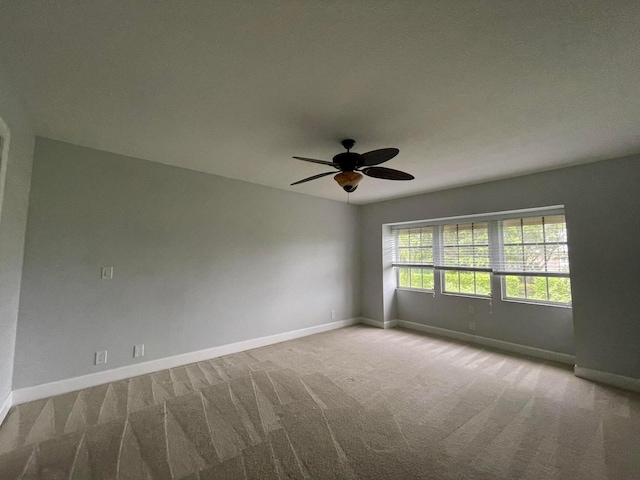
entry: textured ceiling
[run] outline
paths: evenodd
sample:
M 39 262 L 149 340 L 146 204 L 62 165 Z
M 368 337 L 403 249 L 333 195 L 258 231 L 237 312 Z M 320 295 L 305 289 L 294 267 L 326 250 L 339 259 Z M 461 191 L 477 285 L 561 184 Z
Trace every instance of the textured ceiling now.
M 385 147 L 399 147 L 400 155 L 384 165 L 413 173 L 417 179 L 408 183 L 365 178 L 350 202 L 364 203 L 640 152 L 640 3 L 636 0 L 599 1 L 515 0 L 458 1 L 179 1 L 127 1 L 45 2 L 12 0 L 0 2 L 0 62 L 21 89 L 38 135 L 109 151 L 345 202 L 347 197 L 330 176 L 290 188 L 289 183 L 327 170 L 322 166 L 293 160 L 292 155 L 328 159 L 343 150 L 338 141 L 347 137 L 355 138 L 358 153 Z

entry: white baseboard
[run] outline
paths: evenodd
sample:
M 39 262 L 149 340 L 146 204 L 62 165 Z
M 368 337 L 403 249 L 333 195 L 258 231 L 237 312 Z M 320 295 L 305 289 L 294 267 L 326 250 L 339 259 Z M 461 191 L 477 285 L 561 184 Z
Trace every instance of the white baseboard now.
M 360 323 L 375 327 L 384 329 L 397 327 L 398 323 L 398 320 L 385 321 L 385 322 L 377 320 L 361 317 L 360 319 Z
M 13 404 L 13 392 L 10 392 L 5 401 L 0 407 L 0 425 L 2 424 L 7 415 L 9 411 L 9 410 Z
M 637 392 L 640 392 L 640 379 L 615 374 L 592 369 L 582 367 L 575 365 L 574 370 L 574 374 L 578 377 L 616 387 Z
M 465 333 L 447 329 L 420 324 L 403 320 L 397 320 L 398 326 L 423 332 L 452 338 L 473 343 L 526 355 L 543 359 L 571 365 L 575 365 L 575 356 L 546 350 L 518 344 Z
M 316 326 L 239 342 L 136 364 L 48 383 L 25 388 L 14 390 L 12 403 L 14 405 L 74 391 L 167 369 L 181 366 L 260 347 L 340 328 L 360 323 L 360 318 L 353 318 Z

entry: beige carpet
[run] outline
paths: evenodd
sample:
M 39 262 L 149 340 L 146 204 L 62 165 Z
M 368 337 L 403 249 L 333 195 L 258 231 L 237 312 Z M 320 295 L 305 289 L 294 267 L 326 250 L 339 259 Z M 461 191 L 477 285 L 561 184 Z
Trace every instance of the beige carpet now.
M 385 330 L 355 326 L 39 401 L 12 408 L 0 431 L 0 479 L 413 479 L 640 479 L 640 396 L 574 378 L 570 368 L 403 330 Z

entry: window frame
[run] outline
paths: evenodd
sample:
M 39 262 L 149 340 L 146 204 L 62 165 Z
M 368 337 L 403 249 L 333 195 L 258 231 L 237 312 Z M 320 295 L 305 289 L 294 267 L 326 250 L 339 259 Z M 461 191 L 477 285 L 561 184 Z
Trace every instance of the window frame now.
M 505 256 L 505 247 L 510 246 L 518 246 L 537 245 L 532 242 L 525 242 L 524 237 L 524 230 L 521 234 L 522 243 L 511 243 L 507 244 L 504 240 L 504 221 L 513 220 L 522 220 L 542 217 L 543 232 L 543 241 L 540 245 L 545 245 L 544 267 L 545 271 L 518 271 L 496 270 L 494 274 L 500 276 L 500 282 L 501 292 L 500 299 L 505 302 L 552 306 L 566 308 L 572 308 L 572 298 L 567 302 L 559 302 L 550 299 L 549 290 L 549 278 L 569 278 L 569 289 L 571 284 L 570 269 L 570 262 L 568 265 L 568 272 L 564 273 L 554 272 L 549 272 L 547 264 L 546 245 L 565 245 L 568 253 L 569 248 L 568 237 L 568 230 L 566 226 L 566 217 L 564 210 L 557 212 L 533 212 L 530 214 L 504 218 L 497 222 L 497 231 L 499 260 L 500 264 L 506 263 Z M 507 295 L 507 277 L 544 277 L 546 280 L 547 299 L 538 299 L 522 297 L 511 297 Z M 544 227 L 544 217 L 557 216 L 560 215 L 564 217 L 564 229 L 566 241 L 562 242 L 546 242 L 546 231 Z M 525 280 L 525 290 L 526 288 L 526 278 Z
M 491 237 L 490 233 L 491 227 L 490 222 L 485 220 L 475 220 L 467 221 L 463 220 L 455 223 L 445 223 L 439 226 L 438 230 L 439 242 L 439 262 L 441 265 L 435 268 L 440 271 L 440 290 L 443 295 L 462 296 L 476 298 L 491 299 L 493 295 L 491 271 Z M 477 246 L 486 247 L 487 251 L 488 267 L 464 266 L 457 268 L 450 266 L 445 266 L 445 253 L 447 248 L 456 248 L 460 257 L 460 248 L 473 248 Z M 474 274 L 474 293 L 460 291 L 460 275 L 464 272 L 470 272 Z M 480 223 L 486 224 L 487 238 L 486 244 L 476 244 L 473 232 L 473 225 Z M 489 274 L 489 294 L 483 294 L 477 293 L 477 273 L 485 273 Z M 459 244 L 459 225 L 471 224 L 471 244 Z M 456 272 L 458 275 L 458 292 L 446 290 L 446 278 L 447 272 Z M 456 235 L 458 241 L 456 245 L 445 245 L 445 230 L 447 226 L 453 226 L 454 224 L 456 228 Z
M 435 298 L 437 289 L 439 295 L 501 301 L 511 303 L 522 303 L 543 306 L 566 308 L 572 308 L 572 299 L 568 302 L 559 302 L 550 299 L 549 292 L 546 300 L 514 297 L 507 296 L 507 277 L 512 276 L 526 277 L 541 276 L 546 278 L 547 293 L 549 290 L 549 277 L 569 278 L 569 296 L 571 292 L 571 268 L 568 256 L 569 244 L 569 236 L 564 205 L 552 206 L 508 211 L 489 214 L 481 214 L 393 224 L 388 224 L 393 236 L 395 231 L 428 227 L 432 228 L 433 236 L 433 264 L 425 265 L 391 263 L 395 271 L 396 290 L 432 293 Z M 547 271 L 547 264 L 552 257 L 544 255 L 545 271 L 506 271 L 505 246 L 503 231 L 503 222 L 509 220 L 556 216 L 563 215 L 564 233 L 565 242 L 546 242 L 547 231 L 543 229 L 543 244 L 560 243 L 565 246 L 567 254 L 566 272 Z M 458 269 L 444 264 L 444 226 L 455 224 L 486 223 L 487 223 L 487 244 L 489 252 L 489 267 L 461 267 Z M 479 273 L 489 273 L 489 294 L 447 291 L 445 276 L 447 271 L 472 271 L 475 276 Z M 400 271 L 398 267 L 433 268 L 433 290 L 400 286 Z M 393 259 L 398 256 L 398 246 L 394 244 Z M 474 277 L 474 290 L 477 292 L 477 279 Z M 527 244 L 521 234 L 522 246 Z M 498 295 L 498 285 L 501 289 Z
M 435 294 L 435 239 L 437 228 L 431 225 L 422 225 L 420 226 L 402 226 L 392 229 L 392 235 L 394 238 L 394 259 L 393 266 L 395 270 L 396 284 L 396 289 L 410 291 L 423 292 Z M 431 270 L 433 278 L 433 288 L 424 288 L 401 286 L 400 281 L 401 269 L 408 268 L 409 282 L 411 283 L 412 274 L 411 269 L 420 269 L 424 286 L 424 270 Z M 431 229 L 431 244 L 427 246 L 421 242 L 419 246 L 413 246 L 401 247 L 399 243 L 399 235 L 402 230 L 408 230 L 410 235 L 412 230 L 420 230 L 422 238 L 423 229 Z M 431 256 L 432 262 L 400 262 L 400 248 L 415 249 L 422 249 L 426 248 L 431 249 Z
M 432 294 L 435 293 L 435 273 L 436 275 L 435 267 L 428 267 L 408 266 L 398 265 L 393 267 L 396 269 L 396 290 L 409 291 L 428 293 Z M 434 287 L 430 289 L 428 288 L 424 288 L 400 286 L 400 281 L 399 277 L 401 268 L 409 268 L 409 278 L 411 278 L 411 269 L 432 270 L 432 274 L 434 278 Z M 424 279 L 423 284 L 424 286 Z M 421 274 L 424 275 L 424 273 Z
M 506 297 L 506 278 L 509 276 L 517 276 L 515 275 L 500 275 L 501 293 L 500 300 L 504 302 L 548 306 L 563 308 L 572 308 L 572 300 L 568 302 L 555 302 L 551 300 L 528 299 L 515 297 Z M 523 276 L 532 276 L 530 275 L 520 275 Z M 549 275 L 547 279 L 550 277 Z M 570 277 L 566 277 L 570 279 Z

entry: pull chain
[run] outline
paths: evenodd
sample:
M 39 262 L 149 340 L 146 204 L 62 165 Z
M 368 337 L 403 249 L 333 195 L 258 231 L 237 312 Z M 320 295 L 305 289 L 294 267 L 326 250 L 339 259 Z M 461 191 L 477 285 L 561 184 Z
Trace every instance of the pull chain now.
M 348 201 L 348 205 L 350 205 L 350 192 L 347 192 Z

